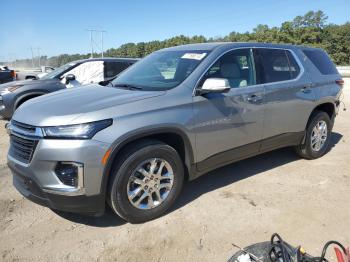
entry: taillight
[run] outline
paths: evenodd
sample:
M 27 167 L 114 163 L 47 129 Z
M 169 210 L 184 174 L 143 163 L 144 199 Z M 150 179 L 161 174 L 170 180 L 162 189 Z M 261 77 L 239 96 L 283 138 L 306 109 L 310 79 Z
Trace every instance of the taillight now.
M 14 70 L 11 70 L 11 76 L 12 78 L 16 78 L 16 74 Z
M 335 83 L 341 86 L 345 85 L 344 84 L 344 80 L 342 79 L 339 79 L 335 80 Z

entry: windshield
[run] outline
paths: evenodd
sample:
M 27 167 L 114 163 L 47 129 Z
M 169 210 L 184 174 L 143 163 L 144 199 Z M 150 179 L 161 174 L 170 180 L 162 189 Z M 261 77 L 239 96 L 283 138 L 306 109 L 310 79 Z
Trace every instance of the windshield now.
M 155 52 L 141 60 L 118 76 L 111 84 L 115 87 L 141 89 L 147 91 L 167 90 L 173 88 L 181 83 L 189 76 L 205 57 L 208 53 L 208 51 L 192 50 L 188 51 L 167 51 Z
M 64 65 L 50 72 L 42 77 L 40 78 L 43 79 L 53 79 L 60 76 L 63 72 L 64 73 L 69 70 L 73 68 L 78 64 L 73 62 Z

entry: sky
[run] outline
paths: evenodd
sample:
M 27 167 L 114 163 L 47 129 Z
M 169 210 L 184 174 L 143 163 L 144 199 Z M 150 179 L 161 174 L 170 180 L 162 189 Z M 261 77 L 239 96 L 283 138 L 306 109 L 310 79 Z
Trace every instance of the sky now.
M 266 24 L 270 26 L 280 26 L 282 22 L 293 19 L 296 15 L 302 15 L 311 10 L 322 10 L 327 14 L 329 23 L 341 24 L 350 21 L 350 0 L 271 0 L 257 1 L 245 0 L 241 1 L 229 0 L 204 0 L 198 1 L 192 0 L 93 0 L 0 0 L 0 60 L 11 60 L 31 57 L 31 48 L 33 48 L 34 56 L 38 54 L 38 47 L 40 54 L 51 56 L 66 53 L 90 53 L 90 36 L 87 29 L 105 30 L 104 39 L 104 49 L 115 48 L 125 43 L 157 40 L 161 40 L 182 34 L 187 36 L 202 35 L 209 37 L 224 36 L 233 31 L 241 32 L 250 31 L 258 24 Z M 95 34 L 94 38 L 96 42 L 95 51 L 100 43 L 99 35 Z

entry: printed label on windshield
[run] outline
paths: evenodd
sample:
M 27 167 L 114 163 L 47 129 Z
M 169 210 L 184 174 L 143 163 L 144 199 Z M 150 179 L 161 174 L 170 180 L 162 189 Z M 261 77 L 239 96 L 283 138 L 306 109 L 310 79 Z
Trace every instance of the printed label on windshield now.
M 187 59 L 202 60 L 206 55 L 208 53 L 186 53 L 180 58 Z

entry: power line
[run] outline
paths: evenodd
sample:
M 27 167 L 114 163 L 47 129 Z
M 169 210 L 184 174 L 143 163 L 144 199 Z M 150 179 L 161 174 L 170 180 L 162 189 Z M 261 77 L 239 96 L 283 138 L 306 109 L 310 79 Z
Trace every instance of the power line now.
M 100 48 L 101 54 L 102 59 L 104 55 L 103 42 L 104 33 L 108 32 L 104 30 L 90 29 L 86 29 L 86 31 L 90 32 L 90 37 L 91 53 L 90 58 L 93 58 L 94 48 L 94 44 L 99 50 Z M 93 33 L 100 33 L 100 45 L 98 45 L 94 39 L 94 37 Z
M 39 47 L 32 47 L 31 45 L 30 49 L 32 58 L 32 66 L 34 69 L 35 65 L 35 61 L 34 51 L 35 49 L 37 54 L 38 60 L 38 66 L 40 69 L 41 65 L 41 52 L 39 51 L 43 50 Z

